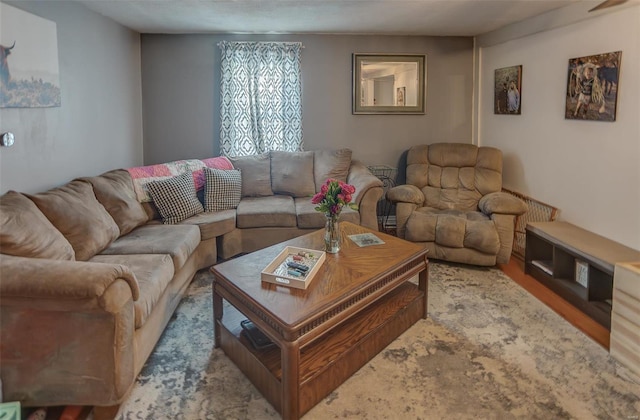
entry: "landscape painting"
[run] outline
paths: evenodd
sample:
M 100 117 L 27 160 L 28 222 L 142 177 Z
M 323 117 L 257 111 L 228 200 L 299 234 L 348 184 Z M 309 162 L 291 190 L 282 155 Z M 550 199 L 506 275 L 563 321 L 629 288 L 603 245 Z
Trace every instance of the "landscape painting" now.
M 522 70 L 522 65 L 518 65 L 504 68 L 496 69 L 494 76 L 494 114 L 506 114 L 517 115 L 521 114 Z
M 61 105 L 57 40 L 57 29 L 55 23 L 0 2 L 0 108 L 57 107 Z
M 619 89 L 619 75 L 622 51 L 619 51 L 569 59 L 565 112 L 565 119 L 571 119 L 605 121 L 615 121 L 616 117 L 617 98 Z

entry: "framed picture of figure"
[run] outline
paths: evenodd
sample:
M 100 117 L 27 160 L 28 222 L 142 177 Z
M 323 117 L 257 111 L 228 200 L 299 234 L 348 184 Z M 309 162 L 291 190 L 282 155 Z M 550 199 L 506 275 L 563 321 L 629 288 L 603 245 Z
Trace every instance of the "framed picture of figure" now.
M 405 106 L 406 88 L 407 87 L 397 87 L 396 90 L 396 106 Z
M 622 51 L 619 51 L 569 59 L 565 111 L 565 119 L 605 121 L 613 122 L 616 118 L 617 98 L 619 90 L 619 74 Z
M 522 65 L 518 65 L 495 70 L 494 79 L 494 114 L 498 114 L 521 115 L 522 87 Z

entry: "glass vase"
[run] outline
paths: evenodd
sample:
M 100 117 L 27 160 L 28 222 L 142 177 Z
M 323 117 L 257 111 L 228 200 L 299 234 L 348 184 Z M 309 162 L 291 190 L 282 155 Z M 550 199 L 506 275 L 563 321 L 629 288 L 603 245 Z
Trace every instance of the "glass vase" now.
M 339 215 L 326 215 L 325 234 L 324 240 L 325 242 L 325 251 L 328 253 L 338 253 L 340 249 L 341 245 L 341 238 L 339 226 Z

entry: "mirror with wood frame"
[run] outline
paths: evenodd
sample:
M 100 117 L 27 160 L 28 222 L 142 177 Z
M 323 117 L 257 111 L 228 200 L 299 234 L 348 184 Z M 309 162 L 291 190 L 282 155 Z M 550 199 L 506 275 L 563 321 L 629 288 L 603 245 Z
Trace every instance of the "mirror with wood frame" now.
M 425 114 L 425 55 L 411 54 L 363 54 L 355 53 L 353 57 L 353 114 Z

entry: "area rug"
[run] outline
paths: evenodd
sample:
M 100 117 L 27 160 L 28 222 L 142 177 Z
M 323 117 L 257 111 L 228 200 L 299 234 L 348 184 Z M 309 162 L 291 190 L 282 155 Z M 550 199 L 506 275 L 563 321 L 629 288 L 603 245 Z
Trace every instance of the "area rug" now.
M 637 419 L 640 412 L 640 385 L 616 375 L 616 363 L 603 348 L 576 329 L 498 270 L 430 262 L 428 319 L 419 321 L 305 415 L 304 419 L 611 419 Z M 211 286 L 212 276 L 205 270 L 198 273 L 153 353 L 138 378 L 132 393 L 119 412 L 119 419 L 278 419 L 279 415 L 220 349 L 213 349 L 213 335 Z

